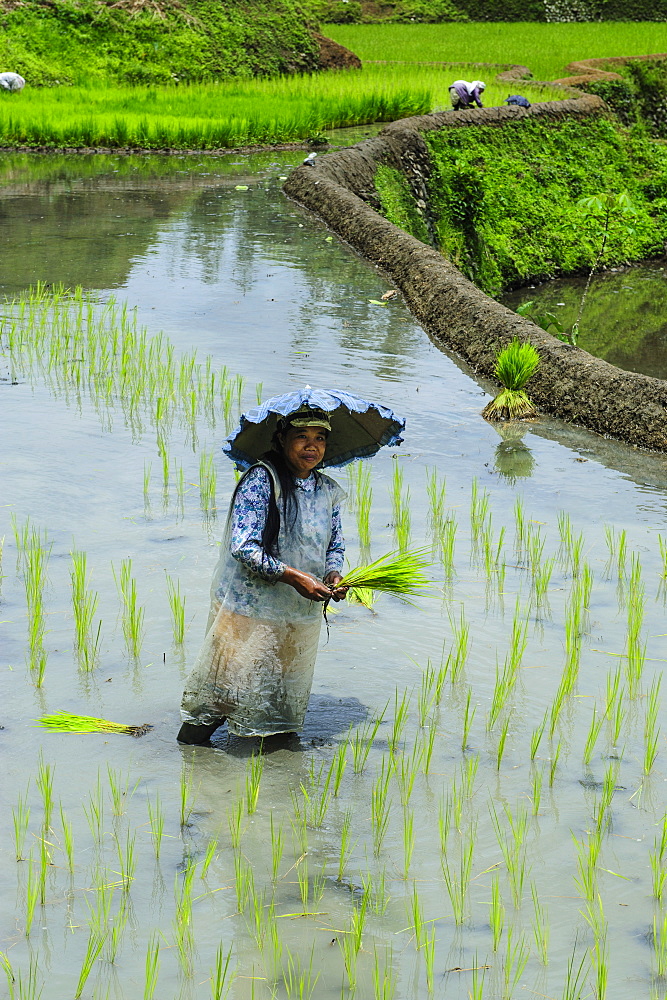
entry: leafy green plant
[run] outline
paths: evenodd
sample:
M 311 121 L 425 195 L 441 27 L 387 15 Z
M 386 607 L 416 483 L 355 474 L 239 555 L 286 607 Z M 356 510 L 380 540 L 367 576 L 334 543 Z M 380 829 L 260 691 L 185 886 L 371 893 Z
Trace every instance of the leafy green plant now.
M 538 351 L 528 342 L 521 342 L 516 338 L 500 352 L 496 360 L 495 375 L 505 388 L 484 409 L 481 414 L 488 420 L 502 420 L 523 419 L 534 415 L 537 411 L 523 389 L 539 367 L 540 359 Z

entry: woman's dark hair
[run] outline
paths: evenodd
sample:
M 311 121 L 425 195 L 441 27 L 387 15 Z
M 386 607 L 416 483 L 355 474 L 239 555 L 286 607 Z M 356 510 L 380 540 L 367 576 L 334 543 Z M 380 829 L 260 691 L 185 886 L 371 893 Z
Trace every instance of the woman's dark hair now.
M 295 477 L 288 467 L 283 452 L 279 448 L 278 442 L 274 439 L 274 447 L 262 456 L 262 461 L 271 465 L 275 472 L 279 483 L 282 503 L 282 516 L 285 526 L 293 527 L 296 520 L 297 512 L 296 486 Z M 264 552 L 275 557 L 279 557 L 279 534 L 281 523 L 281 516 L 276 499 L 273 479 L 271 479 L 269 502 L 266 522 L 262 534 L 262 545 Z

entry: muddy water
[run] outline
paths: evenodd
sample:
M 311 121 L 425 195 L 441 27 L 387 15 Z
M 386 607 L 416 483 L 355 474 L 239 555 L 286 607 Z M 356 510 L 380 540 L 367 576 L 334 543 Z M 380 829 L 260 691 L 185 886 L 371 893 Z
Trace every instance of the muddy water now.
M 237 974 L 230 997 L 347 996 L 354 970 L 340 950 L 363 912 L 365 923 L 356 964 L 357 996 L 465 998 L 473 988 L 472 966 L 486 975 L 482 996 L 564 995 L 569 958 L 584 962 L 582 996 L 593 990 L 596 953 L 608 966 L 607 996 L 616 1000 L 663 995 L 652 923 L 662 910 L 654 898 L 649 854 L 661 829 L 667 776 L 663 735 L 652 775 L 643 776 L 647 693 L 665 661 L 663 573 L 659 537 L 666 537 L 666 461 L 548 419 L 502 435 L 478 415 L 489 395 L 459 364 L 431 344 L 399 300 L 378 306 L 384 279 L 280 193 L 281 179 L 302 152 L 220 160 L 3 158 L 3 294 L 15 296 L 36 280 L 82 284 L 103 302 L 113 293 L 153 335 L 163 330 L 179 354 L 193 350 L 245 378 L 243 404 L 303 383 L 341 386 L 387 403 L 408 418 L 405 446 L 372 460 L 372 553 L 377 556 L 395 546 L 391 490 L 395 467 L 400 467 L 414 545 L 433 542 L 426 473 L 447 481 L 439 522 L 455 523 L 454 572 L 447 578 L 435 548 L 432 597 L 411 608 L 380 598 L 374 612 L 347 606 L 323 636 L 305 733 L 300 741 L 267 747 L 256 812 L 244 805 L 251 745 L 219 734 L 215 749 L 188 749 L 174 743 L 181 686 L 205 626 L 209 582 L 233 475 L 218 451 L 226 427 L 198 421 L 196 440 L 175 419 L 169 436 L 167 488 L 153 430 L 127 426 L 119 400 L 104 405 L 67 383 L 77 359 L 63 357 L 60 390 L 26 361 L 23 367 L 0 357 L 3 428 L 1 485 L 3 760 L 0 873 L 0 944 L 27 991 L 31 955 L 48 1000 L 74 997 L 92 926 L 108 934 L 80 995 L 88 997 L 209 997 L 218 946 Z M 26 599 L 14 531 L 29 519 L 51 546 L 44 592 L 47 661 L 41 689 L 28 669 Z M 100 664 L 84 673 L 74 656 L 69 552 L 86 551 L 100 629 Z M 60 710 L 155 726 L 146 737 L 51 734 L 34 727 L 36 716 Z M 586 848 L 608 768 L 614 792 L 589 893 L 604 945 L 595 953 L 574 837 Z M 565 618 L 587 564 L 593 582 L 576 633 L 580 671 L 549 737 L 551 709 L 567 657 Z M 304 786 L 311 800 L 350 728 L 368 734 L 385 709 L 364 765 L 348 745 L 346 770 L 323 816 L 305 812 Z M 128 557 L 145 614 L 143 643 L 137 659 L 127 654 L 115 577 Z M 638 635 L 646 657 L 638 690 L 630 698 L 624 656 L 634 553 L 642 568 L 633 601 L 645 609 Z M 514 615 L 528 626 L 515 684 L 495 723 L 489 721 L 496 677 L 509 653 Z M 545 599 L 538 603 L 514 505 L 521 499 L 535 566 L 555 560 Z M 215 453 L 219 515 L 203 517 L 199 495 L 200 454 Z M 444 858 L 455 885 L 469 842 L 474 846 L 461 924 L 456 924 L 441 865 Z M 186 642 L 173 644 L 165 574 L 178 581 L 186 600 Z M 589 761 L 581 759 L 594 709 L 604 714 L 609 680 L 620 667 L 619 688 Z M 539 959 L 532 885 L 550 931 L 546 966 Z M 488 910 L 496 882 L 504 910 L 495 951 Z M 350 562 L 359 558 L 353 488 L 346 524 Z M 17 862 L 14 825 L 22 796 L 31 811 Z M 387 777 L 385 836 L 374 837 L 373 808 L 382 798 L 383 774 Z M 429 661 L 437 673 L 455 648 L 439 694 L 422 683 Z M 148 804 L 165 818 L 159 859 L 151 835 Z M 45 832 L 42 787 L 52 767 L 54 810 Z M 44 871 L 44 890 L 26 938 L 27 903 Z M 158 987 L 146 980 L 146 954 L 159 945 Z M 60 804 L 73 832 L 73 871 L 69 870 Z M 531 764 L 531 737 L 547 713 L 546 729 Z M 484 530 L 470 523 L 473 481 Z M 515 849 L 508 814 L 519 828 L 523 809 L 528 817 Z M 190 917 L 184 872 L 195 863 Z M 242 800 L 239 848 L 232 818 Z M 468 796 L 461 768 L 476 768 Z M 375 888 L 367 908 L 362 906 L 364 880 Z M 346 821 L 349 854 L 338 871 Z M 406 690 L 406 724 L 395 726 Z

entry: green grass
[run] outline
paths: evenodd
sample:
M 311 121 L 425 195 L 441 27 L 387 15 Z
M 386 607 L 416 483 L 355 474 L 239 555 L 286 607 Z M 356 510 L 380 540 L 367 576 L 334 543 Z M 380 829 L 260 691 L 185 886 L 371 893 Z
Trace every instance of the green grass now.
M 404 65 L 392 66 L 371 66 L 361 72 L 347 71 L 334 74 L 292 76 L 181 86 L 64 87 L 48 89 L 26 89 L 21 95 L 0 98 L 0 144 L 38 146 L 97 146 L 115 148 L 149 148 L 211 149 L 304 140 L 324 130 L 395 119 L 447 107 L 450 72 L 437 67 Z M 488 85 L 487 104 L 500 103 L 506 95 L 506 85 Z M 537 100 L 560 95 L 534 90 L 528 95 Z
M 565 66 L 573 60 L 597 57 L 623 56 L 659 53 L 667 50 L 667 23 L 651 22 L 628 23 L 610 22 L 569 23 L 462 23 L 398 25 L 325 25 L 324 33 L 352 50 L 363 60 L 393 60 L 506 63 L 516 63 L 528 66 L 536 80 L 552 80 L 566 75 Z M 523 93 L 525 86 L 513 84 L 511 89 Z

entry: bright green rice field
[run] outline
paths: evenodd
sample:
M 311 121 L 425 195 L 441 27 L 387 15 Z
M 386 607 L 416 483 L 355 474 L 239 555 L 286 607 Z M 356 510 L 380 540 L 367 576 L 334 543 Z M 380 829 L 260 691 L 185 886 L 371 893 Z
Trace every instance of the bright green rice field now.
M 233 79 L 214 84 L 184 86 L 62 87 L 47 89 L 27 88 L 18 95 L 0 95 L 0 145 L 206 149 L 228 148 L 304 140 L 324 130 L 400 118 L 448 106 L 447 88 L 453 76 L 479 73 L 474 67 L 452 68 L 405 64 L 388 66 L 372 65 L 360 71 L 249 80 Z M 489 79 L 486 104 L 499 104 L 507 94 L 507 84 L 496 85 Z M 554 90 L 522 87 L 522 91 L 533 99 L 548 99 L 563 96 Z
M 654 22 L 526 23 L 485 23 L 338 25 L 325 25 L 325 34 L 356 52 L 362 60 L 459 61 L 463 62 L 516 63 L 529 66 L 536 80 L 553 80 L 565 75 L 565 65 L 576 59 L 661 53 L 667 51 L 667 23 Z

